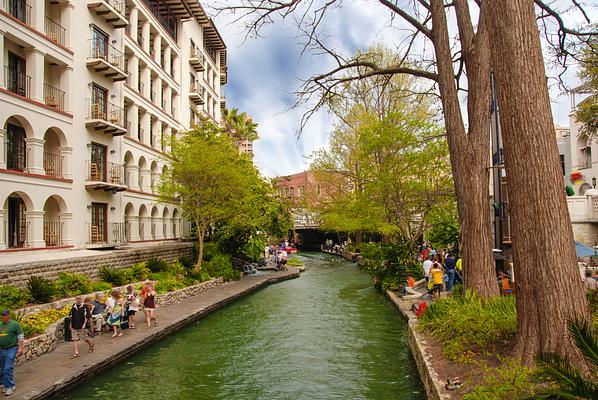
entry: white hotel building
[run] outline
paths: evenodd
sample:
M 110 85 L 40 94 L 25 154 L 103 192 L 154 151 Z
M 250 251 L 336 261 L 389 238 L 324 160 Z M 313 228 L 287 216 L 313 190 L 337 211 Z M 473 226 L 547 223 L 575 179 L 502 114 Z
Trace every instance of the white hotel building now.
M 156 185 L 169 163 L 169 138 L 189 129 L 201 114 L 218 121 L 225 100 L 221 88 L 227 81 L 226 46 L 214 25 L 197 0 L 0 0 L 0 149 L 0 252 L 42 248 L 101 248 L 137 242 L 173 240 L 183 235 L 181 212 L 176 204 L 160 204 L 155 194 Z

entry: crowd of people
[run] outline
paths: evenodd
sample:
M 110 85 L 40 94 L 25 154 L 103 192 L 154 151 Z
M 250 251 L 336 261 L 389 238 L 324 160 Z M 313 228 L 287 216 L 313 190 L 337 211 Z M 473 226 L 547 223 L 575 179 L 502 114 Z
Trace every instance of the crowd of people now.
M 264 253 L 264 257 L 267 264 L 274 264 L 278 270 L 282 271 L 287 269 L 286 265 L 288 260 L 288 253 L 287 249 L 294 248 L 293 244 L 286 241 L 278 245 L 274 245 L 276 244 L 266 246 Z
M 427 246 L 425 242 L 419 247 L 418 259 L 422 264 L 424 274 L 424 278 L 427 283 L 428 294 L 434 299 L 439 297 L 443 291 L 451 292 L 455 284 L 462 283 L 462 259 L 446 251 L 438 251 Z
M 336 243 L 331 239 L 327 239 L 324 244 L 322 249 L 326 251 L 331 252 L 338 254 L 343 254 L 346 249 L 348 243 L 349 242 L 345 241 L 341 243 Z
M 154 283 L 149 282 L 143 285 L 141 293 L 137 293 L 132 285 L 126 286 L 126 292 L 122 293 L 118 290 L 113 290 L 108 298 L 101 292 L 96 293 L 94 297 L 77 296 L 68 316 L 65 320 L 65 338 L 71 340 L 73 352 L 69 359 L 75 359 L 80 357 L 79 342 L 83 341 L 87 344 L 89 353 L 94 352 L 94 337 L 105 332 L 112 332 L 112 338 L 123 337 L 125 329 L 136 329 L 136 314 L 142 309 L 147 327 L 158 326 L 155 312 L 156 306 L 156 292 Z M 1 311 L 0 332 L 0 387 L 6 396 L 12 395 L 16 389 L 13 372 L 16 359 L 23 353 L 24 333 L 19 323 L 11 318 L 9 309 Z

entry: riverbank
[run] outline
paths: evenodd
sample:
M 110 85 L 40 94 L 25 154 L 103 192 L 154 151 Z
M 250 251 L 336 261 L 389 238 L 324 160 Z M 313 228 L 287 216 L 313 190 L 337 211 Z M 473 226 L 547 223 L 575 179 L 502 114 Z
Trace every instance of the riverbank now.
M 14 369 L 17 388 L 12 398 L 19 399 L 42 399 L 70 388 L 80 382 L 95 376 L 105 369 L 119 364 L 126 360 L 129 356 L 177 331 L 213 311 L 270 284 L 299 277 L 299 271 L 293 268 L 287 270 L 255 276 L 243 276 L 240 280 L 227 283 L 173 305 L 157 309 L 158 327 L 147 328 L 144 324 L 142 315 L 138 317 L 137 330 L 127 330 L 123 337 L 113 339 L 108 333 L 94 339 L 95 349 L 94 353 L 87 353 L 87 345 L 82 341 L 80 346 L 81 357 L 74 360 L 68 359 L 72 352 L 71 343 L 60 343 L 55 351 Z

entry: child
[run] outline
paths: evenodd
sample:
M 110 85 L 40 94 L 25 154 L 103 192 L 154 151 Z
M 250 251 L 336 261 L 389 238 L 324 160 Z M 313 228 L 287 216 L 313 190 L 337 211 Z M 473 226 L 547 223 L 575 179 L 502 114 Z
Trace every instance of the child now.
M 129 328 L 135 329 L 135 315 L 138 310 L 140 305 L 140 301 L 136 294 L 132 285 L 127 285 L 127 313 L 129 325 Z
M 434 300 L 437 294 L 439 299 L 440 298 L 443 286 L 443 282 L 444 274 L 442 269 L 439 263 L 435 262 L 430 270 L 430 274 L 433 286 L 432 287 L 432 296 Z
M 113 338 L 118 336 L 119 337 L 124 336 L 121 328 L 122 316 L 124 309 L 124 303 L 120 293 L 115 289 L 111 294 L 111 301 L 108 302 L 108 315 L 107 324 L 111 326 L 113 329 L 114 334 L 112 336 Z
M 76 302 L 72 307 L 70 313 L 70 323 L 71 337 L 73 348 L 73 355 L 69 358 L 74 359 L 79 357 L 78 344 L 79 340 L 84 340 L 89 346 L 89 353 L 93 352 L 94 348 L 94 344 L 88 337 L 86 331 L 87 320 L 91 318 L 91 315 L 86 304 L 85 306 L 83 296 L 80 295 L 76 297 Z

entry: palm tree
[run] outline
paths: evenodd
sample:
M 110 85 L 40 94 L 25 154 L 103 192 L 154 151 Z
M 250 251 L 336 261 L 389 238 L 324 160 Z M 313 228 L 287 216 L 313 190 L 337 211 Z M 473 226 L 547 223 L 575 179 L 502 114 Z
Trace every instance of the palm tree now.
M 222 112 L 222 124 L 225 130 L 235 141 L 248 140 L 252 141 L 258 139 L 257 127 L 258 125 L 244 112 L 239 113 L 237 107 L 232 109 L 224 109 Z
M 573 338 L 578 348 L 588 362 L 594 375 L 590 378 L 580 371 L 575 368 L 569 361 L 555 354 L 544 354 L 540 355 L 540 366 L 539 375 L 553 385 L 530 397 L 529 400 L 548 399 L 555 400 L 586 399 L 598 399 L 598 382 L 596 374 L 596 368 L 598 368 L 598 337 L 588 322 L 584 321 L 575 320 L 569 322 L 569 333 Z

